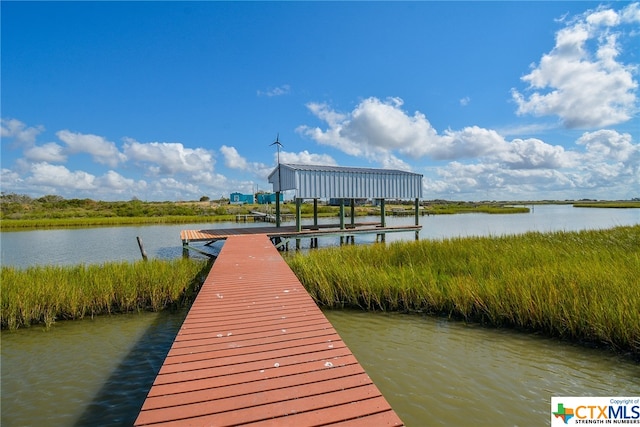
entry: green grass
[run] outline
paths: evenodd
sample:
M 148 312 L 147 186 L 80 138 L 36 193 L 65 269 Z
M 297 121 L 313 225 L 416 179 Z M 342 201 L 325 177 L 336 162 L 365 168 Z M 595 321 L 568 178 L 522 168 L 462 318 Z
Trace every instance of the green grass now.
M 107 263 L 100 265 L 55 266 L 38 266 L 21 269 L 3 266 L 0 279 L 1 325 L 3 329 L 15 329 L 37 323 L 43 323 L 48 327 L 58 319 L 75 319 L 102 314 L 148 310 L 156 311 L 188 300 L 190 295 L 197 290 L 204 279 L 210 266 L 206 261 L 189 259 L 179 259 L 170 261 L 154 260 L 133 262 Z
M 89 199 L 65 199 L 59 196 L 50 195 L 35 199 L 25 195 L 4 194 L 0 195 L 0 231 L 63 228 L 132 225 L 206 223 L 236 220 L 236 215 L 248 214 L 252 211 L 275 213 L 275 206 L 254 204 L 244 205 L 228 204 L 228 201 L 144 202 L 136 199 L 128 201 L 96 201 Z M 485 203 L 435 201 L 426 203 L 425 211 L 431 214 L 448 214 L 472 212 L 497 213 L 514 213 L 529 212 L 527 207 L 513 207 L 500 203 Z M 339 217 L 339 207 L 319 203 L 318 208 L 318 217 Z M 355 212 L 355 216 L 372 215 L 380 215 L 380 209 L 372 206 L 357 206 Z M 301 208 L 301 216 L 305 218 L 313 218 L 313 203 L 302 203 Z M 413 202 L 408 201 L 404 204 L 389 204 L 387 209 L 390 216 L 392 209 L 413 210 Z M 281 207 L 281 214 L 295 214 L 295 203 L 283 203 Z M 345 215 L 351 216 L 350 207 L 345 207 Z
M 640 225 L 599 231 L 532 233 L 515 236 L 448 239 L 443 241 L 400 242 L 387 245 L 355 246 L 321 249 L 305 254 L 296 254 L 287 258 L 288 263 L 316 301 L 326 307 L 357 307 L 367 310 L 395 310 L 443 315 L 500 327 L 505 326 L 525 329 L 563 338 L 606 345 L 640 356 Z
M 640 201 L 604 201 L 602 202 L 580 202 L 572 204 L 574 207 L 597 208 L 640 208 Z
M 434 204 L 427 207 L 426 210 L 429 214 L 449 214 L 472 213 L 503 214 L 527 213 L 531 211 L 528 207 L 520 206 L 513 206 L 497 204 L 485 204 L 463 203 L 458 204 Z

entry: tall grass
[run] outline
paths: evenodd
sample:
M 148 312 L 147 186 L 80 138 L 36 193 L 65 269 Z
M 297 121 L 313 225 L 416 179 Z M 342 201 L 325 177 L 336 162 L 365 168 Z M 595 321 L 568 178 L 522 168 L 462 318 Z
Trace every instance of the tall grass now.
M 388 310 L 417 311 L 460 318 L 496 326 L 507 326 L 542 332 L 554 336 L 604 344 L 640 355 L 640 225 L 596 231 L 533 233 L 518 236 L 461 238 L 438 241 L 400 242 L 388 245 L 356 246 L 323 249 L 289 257 L 288 263 L 317 302 L 328 307 L 352 306 L 368 310 Z
M 2 328 L 14 329 L 36 323 L 43 323 L 49 327 L 56 319 L 76 319 L 99 314 L 148 310 L 156 311 L 179 302 L 196 290 L 203 281 L 209 267 L 206 261 L 189 259 L 180 259 L 171 261 L 154 260 L 131 263 L 123 262 L 97 265 L 59 266 L 35 266 L 23 270 L 4 266 L 1 270 L 0 295 L 1 305 L 0 310 Z

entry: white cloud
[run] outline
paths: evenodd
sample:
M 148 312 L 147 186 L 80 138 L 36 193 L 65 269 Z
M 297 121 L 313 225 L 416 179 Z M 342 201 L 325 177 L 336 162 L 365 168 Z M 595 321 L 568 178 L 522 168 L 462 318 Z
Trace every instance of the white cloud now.
M 350 114 L 343 114 L 332 111 L 328 106 L 319 104 L 309 104 L 307 108 L 319 118 L 326 121 L 329 127 L 324 131 L 317 127 L 299 126 L 297 131 L 321 144 L 331 146 L 353 156 L 363 157 L 371 161 L 384 162 L 397 164 L 402 161 L 396 157 L 391 157 L 393 152 L 415 158 L 427 156 L 437 160 L 455 159 L 482 156 L 504 150 L 506 142 L 497 132 L 473 126 L 457 131 L 447 130 L 440 136 L 422 113 L 416 112 L 411 116 L 401 109 L 403 102 L 400 98 L 390 98 L 385 102 L 373 97 L 363 100 Z
M 467 96 L 459 100 L 461 106 L 467 106 L 471 102 L 471 98 Z
M 126 156 L 120 152 L 114 143 L 100 136 L 89 134 L 74 133 L 67 130 L 61 130 L 56 133 L 59 139 L 67 145 L 67 152 L 71 154 L 82 153 L 88 153 L 97 162 L 111 167 L 115 167 L 120 163 L 126 160 Z
M 567 128 L 592 128 L 626 122 L 637 112 L 635 91 L 638 85 L 633 76 L 635 68 L 617 61 L 621 49 L 618 40 L 621 34 L 610 31 L 622 22 L 637 22 L 638 4 L 634 3 L 620 12 L 602 8 L 594 12 L 590 12 L 568 23 L 566 27 L 557 32 L 555 47 L 541 58 L 540 63 L 521 79 L 528 84 L 529 95 L 527 96 L 512 88 L 512 96 L 518 106 L 518 115 L 531 114 L 538 116 L 557 116 Z M 596 45 L 595 52 L 590 51 L 592 43 Z
M 274 88 L 268 88 L 268 89 L 264 91 L 260 90 L 257 91 L 257 95 L 260 96 L 265 96 L 269 97 L 280 96 L 284 95 L 289 94 L 291 89 L 289 85 L 285 84 Z
M 67 157 L 64 152 L 63 147 L 56 143 L 52 142 L 39 146 L 35 146 L 25 149 L 24 154 L 26 159 L 33 162 L 61 163 L 66 161 Z
M 587 156 L 597 159 L 605 158 L 623 162 L 630 160 L 633 155 L 640 153 L 640 146 L 633 144 L 631 135 L 627 133 L 621 134 L 613 130 L 601 130 L 589 133 L 585 133 L 575 142 L 579 145 L 584 145 L 587 150 Z
M 330 155 L 310 153 L 306 150 L 297 153 L 281 151 L 280 155 L 281 163 L 297 164 L 320 165 L 334 166 L 338 164 Z
M 235 147 L 231 147 L 224 145 L 220 147 L 220 151 L 225 159 L 225 165 L 233 169 L 247 170 L 249 168 L 249 164 L 246 159 L 239 154 Z
M 261 180 L 265 180 L 274 167 L 260 162 L 250 162 L 240 155 L 235 147 L 231 147 L 223 145 L 220 149 L 220 151 L 225 159 L 225 165 L 230 168 L 252 173 L 252 175 Z M 274 153 L 274 165 L 277 161 Z
M 100 188 L 105 188 L 110 190 L 114 190 L 118 192 L 122 192 L 126 190 L 130 190 L 136 187 L 136 183 L 134 179 L 127 178 L 114 171 L 110 170 L 103 176 L 98 179 L 96 183 Z
M 552 146 L 538 139 L 531 138 L 525 140 L 519 139 L 515 139 L 508 144 L 508 149 L 496 155 L 509 169 L 556 169 L 573 165 L 574 162 L 571 154 L 566 152 L 562 146 Z
M 71 171 L 64 166 L 58 165 L 53 165 L 43 162 L 31 164 L 31 175 L 24 180 L 32 186 L 37 186 L 41 185 L 47 187 L 62 188 L 68 190 L 91 190 L 96 189 L 95 176 L 83 171 Z
M 582 190 L 592 197 L 596 184 L 622 194 L 628 194 L 628 188 L 638 188 L 640 184 L 640 150 L 630 135 L 604 130 L 585 134 L 569 149 L 535 138 L 506 140 L 501 134 L 494 130 L 471 126 L 458 130 L 447 130 L 440 134 L 428 124 L 426 117 L 418 112 L 410 116 L 401 109 L 402 100 L 394 97 L 384 102 L 374 98 L 368 98 L 357 105 L 351 113 L 337 113 L 325 104 L 309 104 L 309 109 L 320 119 L 326 121 L 327 129 L 300 126 L 297 131 L 313 139 L 320 144 L 332 146 L 350 155 L 379 163 L 382 167 L 409 170 L 416 169 L 405 163 L 402 156 L 426 158 L 448 163 L 436 168 L 436 176 L 431 168 L 425 175 L 425 194 L 447 197 L 454 195 L 471 198 L 493 190 L 498 198 L 520 198 L 526 194 L 533 198 L 573 197 Z M 612 197 L 603 191 L 602 197 Z
M 0 182 L 3 193 L 7 187 L 10 189 L 9 192 L 14 192 L 22 190 L 23 180 L 19 173 L 13 170 L 6 168 L 2 168 L 0 172 Z
M 130 138 L 125 138 L 124 153 L 129 160 L 146 165 L 148 171 L 154 175 L 162 174 L 187 173 L 197 173 L 203 171 L 212 171 L 215 163 L 213 155 L 210 151 L 202 148 L 193 149 L 184 147 L 182 143 L 162 143 L 158 142 L 142 143 L 136 141 Z
M 35 144 L 36 136 L 44 131 L 44 127 L 40 126 L 34 127 L 28 127 L 21 121 L 14 119 L 0 119 L 0 136 L 3 138 L 12 139 L 19 145 L 29 147 Z
M 306 105 L 312 113 L 329 125 L 328 129 L 324 131 L 317 127 L 299 126 L 297 131 L 321 144 L 331 146 L 353 156 L 363 157 L 373 161 L 383 158 L 387 158 L 391 151 L 396 150 L 403 154 L 416 158 L 426 154 L 435 143 L 436 132 L 422 113 L 417 112 L 411 117 L 401 109 L 403 102 L 401 98 L 390 98 L 385 101 L 373 97 L 362 100 L 350 114 L 342 114 L 331 110 L 328 105 L 311 103 Z

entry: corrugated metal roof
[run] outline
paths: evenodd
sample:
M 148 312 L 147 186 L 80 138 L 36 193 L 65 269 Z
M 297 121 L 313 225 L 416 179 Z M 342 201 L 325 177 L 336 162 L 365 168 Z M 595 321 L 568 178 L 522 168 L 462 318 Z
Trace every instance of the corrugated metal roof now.
M 268 180 L 273 186 L 274 191 L 296 190 L 296 198 L 310 199 L 315 198 L 354 198 L 413 199 L 422 197 L 422 175 L 406 171 L 385 169 L 346 167 L 315 165 L 282 164 L 269 175 Z

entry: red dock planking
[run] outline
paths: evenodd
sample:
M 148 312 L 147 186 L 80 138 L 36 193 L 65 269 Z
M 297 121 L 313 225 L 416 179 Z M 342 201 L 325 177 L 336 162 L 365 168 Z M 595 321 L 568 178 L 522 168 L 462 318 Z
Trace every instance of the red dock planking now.
M 402 425 L 401 421 L 280 255 L 267 236 L 255 235 L 229 236 L 185 320 L 143 405 L 135 425 L 182 425 L 233 426 L 237 425 L 292 426 L 333 425 L 368 426 Z

